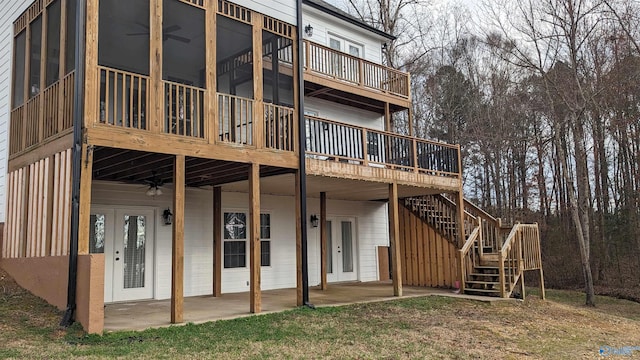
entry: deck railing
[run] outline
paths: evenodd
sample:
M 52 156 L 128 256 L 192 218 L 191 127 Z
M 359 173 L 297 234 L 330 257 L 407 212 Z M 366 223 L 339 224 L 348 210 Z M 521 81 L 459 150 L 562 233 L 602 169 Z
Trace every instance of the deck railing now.
M 318 159 L 339 161 L 348 163 L 383 167 L 438 176 L 459 177 L 459 146 L 435 142 L 357 126 L 311 116 L 305 116 L 306 136 L 306 150 L 309 155 Z
M 268 148 L 289 151 L 295 151 L 296 137 L 297 136 L 295 120 L 295 112 L 293 108 L 266 103 L 265 102 L 264 107 L 265 125 L 264 123 L 265 139 L 265 147 Z
M 62 79 L 55 82 L 41 92 L 14 109 L 10 112 L 9 149 L 10 155 L 14 155 L 45 142 L 72 127 L 72 120 L 74 85 L 74 72 L 70 72 Z
M 218 94 L 218 115 L 219 127 L 218 131 L 219 141 L 245 145 L 253 145 L 253 114 L 254 100 L 226 94 Z
M 305 70 L 313 72 L 328 77 L 347 82 L 355 85 L 364 87 L 403 97 L 409 97 L 409 85 L 410 83 L 409 74 L 401 71 L 368 61 L 358 57 L 315 43 L 309 41 L 305 41 Z
M 100 80 L 99 115 L 98 121 L 103 124 L 112 125 L 117 127 L 147 130 L 147 111 L 149 99 L 149 78 L 143 75 L 107 68 L 103 67 L 99 67 Z
M 200 88 L 167 81 L 163 81 L 165 92 L 165 109 L 164 132 L 177 135 L 201 138 L 205 138 L 205 113 L 204 108 L 205 90 Z

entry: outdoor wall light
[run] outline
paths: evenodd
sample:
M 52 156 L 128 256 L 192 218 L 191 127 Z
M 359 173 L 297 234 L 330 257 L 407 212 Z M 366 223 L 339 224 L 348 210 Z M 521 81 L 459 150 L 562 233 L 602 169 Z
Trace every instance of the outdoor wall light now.
M 313 26 L 312 28 L 311 24 L 307 24 L 304 29 L 305 33 L 308 37 L 312 37 L 313 35 Z
M 162 215 L 164 225 L 171 225 L 172 223 L 172 219 L 173 215 L 169 208 L 168 208 L 166 209 L 165 209 Z
M 157 186 L 150 186 L 146 193 L 147 196 L 158 196 L 163 194 L 162 190 Z
M 319 219 L 317 215 L 313 214 L 310 217 L 310 221 L 311 225 L 313 228 L 317 228 L 319 224 Z

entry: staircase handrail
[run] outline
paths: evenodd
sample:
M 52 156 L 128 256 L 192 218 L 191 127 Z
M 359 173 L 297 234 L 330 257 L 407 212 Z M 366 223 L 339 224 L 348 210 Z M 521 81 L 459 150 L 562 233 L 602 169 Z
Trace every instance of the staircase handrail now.
M 460 253 L 460 258 L 459 262 L 460 266 L 460 292 L 464 293 L 466 277 L 467 267 L 473 268 L 476 264 L 476 258 L 480 256 L 470 250 L 473 249 L 473 245 L 480 239 L 482 235 L 481 228 L 477 222 L 475 227 L 466 240 L 464 244 L 459 251 Z
M 465 211 L 469 212 L 473 215 L 482 217 L 490 221 L 495 224 L 496 228 L 501 226 L 501 224 L 500 220 L 494 217 L 475 204 L 468 200 L 469 199 L 464 198 L 465 210 Z M 470 207 L 474 211 L 469 211 L 465 208 Z M 476 211 L 477 215 L 473 213 Z

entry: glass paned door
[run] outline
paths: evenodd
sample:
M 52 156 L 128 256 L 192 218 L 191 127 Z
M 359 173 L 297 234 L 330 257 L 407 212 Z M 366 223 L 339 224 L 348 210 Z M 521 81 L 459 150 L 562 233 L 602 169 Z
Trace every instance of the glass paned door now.
M 153 298 L 153 260 L 154 216 L 153 210 L 131 209 L 116 209 L 115 214 L 115 242 L 113 258 L 114 273 L 113 278 L 113 301 L 119 301 Z
M 358 275 L 356 269 L 356 250 L 355 223 L 354 219 L 346 218 L 334 218 L 327 221 L 327 280 L 330 282 L 353 281 L 358 280 Z

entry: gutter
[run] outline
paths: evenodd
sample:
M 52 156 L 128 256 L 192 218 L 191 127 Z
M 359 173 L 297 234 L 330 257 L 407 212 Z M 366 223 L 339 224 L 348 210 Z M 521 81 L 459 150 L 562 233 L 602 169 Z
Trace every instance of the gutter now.
M 306 134 L 304 104 L 304 68 L 303 64 L 304 54 L 304 48 L 303 35 L 304 33 L 302 15 L 302 0 L 297 0 L 297 4 L 296 8 L 297 14 L 298 68 L 298 101 L 299 157 L 300 197 L 301 235 L 302 279 L 302 299 L 303 305 L 311 308 L 315 308 L 309 301 L 308 263 L 307 248 L 308 231 L 307 230 L 307 206 L 306 183 L 306 158 L 305 154 Z
M 73 126 L 72 171 L 72 201 L 71 224 L 67 299 L 67 307 L 64 315 L 61 321 L 60 325 L 66 327 L 71 325 L 74 321 L 74 314 L 76 306 L 77 272 L 79 231 L 79 210 L 80 182 L 82 159 L 82 146 L 84 99 L 85 53 L 85 23 L 86 1 L 78 0 L 76 4 L 76 13 L 75 26 L 76 30 L 75 39 L 75 74 L 74 85 L 75 89 L 73 113 Z

